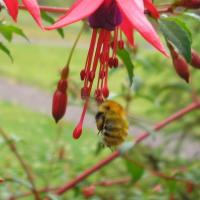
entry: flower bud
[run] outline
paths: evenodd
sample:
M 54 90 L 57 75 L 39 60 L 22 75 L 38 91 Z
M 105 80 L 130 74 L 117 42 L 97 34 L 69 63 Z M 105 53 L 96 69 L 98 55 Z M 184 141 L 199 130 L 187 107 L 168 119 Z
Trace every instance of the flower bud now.
M 57 91 L 58 90 L 63 93 L 66 93 L 67 87 L 67 81 L 68 80 L 63 79 L 59 80 L 57 87 Z
M 174 58 L 173 63 L 176 71 L 178 75 L 182 78 L 188 83 L 189 83 L 190 74 L 188 65 L 185 59 L 180 55 L 175 59 Z
M 189 83 L 190 74 L 188 65 L 184 57 L 176 52 L 173 46 L 171 45 L 173 44 L 168 43 L 169 50 L 170 50 L 173 61 L 173 64 L 176 71 L 178 75 L 182 78 L 188 83 Z
M 195 68 L 200 69 L 200 54 L 194 50 L 192 48 L 192 54 L 191 65 Z
M 61 92 L 60 90 L 56 90 L 53 96 L 52 107 L 52 114 L 56 122 L 57 123 L 64 115 L 66 111 L 67 101 L 67 97 L 66 93 Z

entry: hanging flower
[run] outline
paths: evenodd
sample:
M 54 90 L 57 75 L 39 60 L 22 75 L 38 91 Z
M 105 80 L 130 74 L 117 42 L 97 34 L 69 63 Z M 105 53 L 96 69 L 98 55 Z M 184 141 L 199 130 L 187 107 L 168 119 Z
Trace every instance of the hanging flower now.
M 42 21 L 41 18 L 39 4 L 38 6 L 37 0 L 22 0 L 23 3 L 26 8 L 35 20 L 38 25 L 43 29 Z M 15 21 L 17 21 L 18 11 L 19 7 L 18 0 L 3 0 L 4 3 L 7 9 L 9 14 L 13 19 Z
M 74 138 L 79 138 L 82 131 L 82 126 L 93 84 L 94 78 L 98 73 L 97 85 L 94 94 L 97 102 L 101 102 L 109 96 L 108 81 L 108 72 L 109 68 L 118 68 L 117 48 L 124 48 L 124 43 L 122 37 L 122 30 L 132 46 L 134 44 L 133 33 L 134 30 L 138 31 L 148 42 L 165 55 L 168 55 L 160 41 L 159 37 L 151 24 L 147 19 L 144 13 L 144 6 L 148 9 L 153 17 L 158 18 L 159 14 L 151 0 L 138 1 L 134 0 L 77 0 L 68 11 L 65 15 L 60 18 L 56 23 L 49 27 L 45 28 L 49 30 L 60 28 L 88 17 L 89 25 L 93 30 L 89 49 L 84 69 L 80 73 L 81 80 L 85 82 L 81 92 L 82 99 L 86 101 L 85 102 L 82 114 L 79 122 L 73 133 Z

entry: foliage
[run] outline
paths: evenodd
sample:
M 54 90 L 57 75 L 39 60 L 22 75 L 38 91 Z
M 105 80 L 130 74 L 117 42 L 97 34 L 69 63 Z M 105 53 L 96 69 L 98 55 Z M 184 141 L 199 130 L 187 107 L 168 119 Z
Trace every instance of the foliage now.
M 199 16 L 198 12 L 184 10 L 181 14 L 170 16 L 163 15 L 155 24 L 160 30 L 166 42 L 171 42 L 176 50 L 183 56 L 189 65 L 192 81 L 189 85 L 179 78 L 174 70 L 170 59 L 166 59 L 151 50 L 149 46 L 136 35 L 136 42 L 135 49 L 127 45 L 125 49 L 118 51 L 118 55 L 121 60 L 121 67 L 116 71 L 111 71 L 109 79 L 109 85 L 112 92 L 110 96 L 120 102 L 128 112 L 130 124 L 134 124 L 138 128 L 148 131 L 152 136 L 153 143 L 159 140 L 152 128 L 152 124 L 156 121 L 160 121 L 199 97 L 200 89 L 198 81 L 200 77 L 199 71 L 190 67 L 191 55 L 191 47 L 200 52 L 199 21 Z M 185 144 L 187 140 L 191 146 L 200 140 L 199 127 L 200 114 L 197 110 L 158 133 L 162 136 L 162 141 L 156 147 L 146 144 L 141 144 L 122 157 L 83 181 L 72 190 L 63 195 L 63 199 L 82 199 L 86 197 L 83 189 L 88 187 L 93 189 L 90 199 L 131 199 L 164 200 L 172 198 L 179 199 L 197 199 L 200 195 L 199 191 L 200 179 L 199 169 L 200 165 L 196 155 L 189 157 Z M 74 125 L 64 121 L 57 125 L 54 124 L 52 119 L 41 114 L 32 112 L 22 107 L 0 101 L 0 124 L 15 143 L 21 155 L 33 171 L 35 181 L 37 188 L 57 187 L 72 179 L 99 160 L 110 154 L 110 149 L 104 149 L 97 153 L 97 140 L 96 131 L 87 129 L 80 140 L 74 141 L 71 137 Z M 69 43 L 80 28 L 80 24 L 71 26 L 69 30 L 57 29 L 61 37 L 58 39 L 56 33 L 42 33 L 30 24 L 30 19 L 26 14 L 22 14 L 24 18 L 24 24 L 22 29 L 15 25 L 1 20 L 0 27 L 0 33 L 4 39 L 0 43 L 0 49 L 15 61 L 12 65 L 2 54 L 0 71 L 1 75 L 29 84 L 35 85 L 43 89 L 52 91 L 58 79 L 59 72 L 66 62 L 66 55 L 70 54 L 72 43 Z M 7 146 L 5 141 L 0 137 L 1 161 L 0 174 L 5 182 L 0 185 L 0 199 L 8 199 L 8 197 L 23 194 L 30 190 L 30 184 L 27 180 L 21 167 Z M 69 93 L 73 93 L 76 87 L 80 88 L 81 81 L 77 78 L 84 64 L 83 59 L 86 55 L 86 49 L 89 42 L 89 30 L 85 31 L 73 56 L 70 68 Z M 54 23 L 54 16 L 46 13 L 41 14 L 46 23 Z M 44 41 L 42 44 L 28 44 L 27 34 L 30 40 L 35 37 Z M 13 41 L 13 34 L 25 38 L 25 44 L 20 40 Z M 75 95 L 69 101 L 80 104 L 79 96 Z M 50 190 L 48 196 L 52 199 L 58 199 Z M 122 180 L 121 184 L 112 184 L 116 180 Z M 50 36 L 51 40 L 47 45 L 45 39 Z M 129 140 L 136 136 L 131 133 Z M 24 199 L 33 199 L 30 195 Z M 91 110 L 95 109 L 91 104 Z M 44 5 L 48 1 L 43 1 Z

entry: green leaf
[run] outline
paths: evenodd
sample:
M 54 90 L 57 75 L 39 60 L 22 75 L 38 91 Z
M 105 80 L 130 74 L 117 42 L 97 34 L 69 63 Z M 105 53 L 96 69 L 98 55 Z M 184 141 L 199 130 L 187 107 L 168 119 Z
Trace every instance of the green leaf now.
M 5 38 L 6 39 L 10 42 L 11 42 L 13 37 L 13 33 L 14 33 L 26 39 L 27 40 L 28 40 L 27 36 L 26 36 L 22 30 L 23 29 L 21 29 L 17 27 L 12 25 L 8 25 L 3 23 L 0 23 L 0 31 Z
M 162 18 L 159 20 L 160 28 L 166 40 L 172 42 L 178 50 L 180 54 L 182 54 L 189 63 L 191 60 L 191 48 L 192 40 L 191 33 L 187 27 L 185 23 L 178 19 L 169 17 L 167 18 Z
M 134 66 L 132 62 L 131 58 L 128 51 L 124 49 L 120 49 L 122 50 L 118 50 L 117 53 L 117 54 L 119 57 L 123 62 L 127 70 L 129 78 L 130 83 L 130 87 L 131 86 L 133 82 L 134 72 L 133 74 Z
M 144 173 L 144 168 L 143 168 L 139 166 L 134 163 L 127 160 L 125 160 L 125 165 L 132 178 L 132 182 L 134 183 L 138 181 L 140 179 L 141 179 Z
M 0 50 L 1 50 L 8 55 L 12 62 L 13 62 L 13 60 L 12 55 L 11 55 L 9 50 L 4 44 L 0 42 Z
M 167 180 L 166 182 L 168 189 L 170 193 L 175 193 L 177 189 L 177 182 L 174 180 Z
M 43 19 L 44 20 L 49 23 L 51 24 L 55 23 L 55 20 L 49 15 L 45 12 L 42 12 L 41 15 Z M 64 32 L 62 28 L 58 28 L 60 29 L 57 29 L 58 34 L 62 37 L 60 38 L 64 38 Z

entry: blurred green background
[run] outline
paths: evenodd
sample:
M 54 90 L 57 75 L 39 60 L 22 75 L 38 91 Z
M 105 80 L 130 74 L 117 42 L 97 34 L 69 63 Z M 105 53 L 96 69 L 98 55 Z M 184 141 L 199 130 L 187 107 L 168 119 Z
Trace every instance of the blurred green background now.
M 21 105 L 12 104 L 8 101 L 2 100 L 0 95 L 0 127 L 4 129 L 16 144 L 20 153 L 31 167 L 38 188 L 55 187 L 68 181 L 93 164 L 111 153 L 110 149 L 104 149 L 96 155 L 98 141 L 97 130 L 85 129 L 82 137 L 76 141 L 70 136 L 75 126 L 74 122 L 67 122 L 63 120 L 60 124 L 56 125 L 51 117 Z M 191 81 L 189 85 L 177 76 L 170 60 L 163 56 L 153 48 L 136 33 L 136 44 L 139 50 L 131 54 L 134 65 L 134 79 L 133 86 L 129 89 L 128 76 L 124 67 L 110 74 L 109 83 L 110 90 L 115 99 L 129 109 L 130 122 L 145 130 L 150 128 L 152 124 L 165 118 L 190 103 L 193 99 L 195 94 L 200 94 L 200 72 L 191 68 Z M 200 142 L 200 115 L 197 110 L 158 133 L 163 135 L 163 143 L 153 148 L 148 145 L 141 145 L 127 155 L 133 160 L 148 167 L 140 167 L 141 179 L 125 186 L 119 185 L 108 187 L 97 187 L 95 195 L 89 198 L 95 200 L 101 199 L 116 200 L 126 199 L 141 200 L 168 200 L 171 194 L 175 194 L 176 199 L 188 199 L 197 200 L 200 194 L 197 188 L 191 193 L 186 192 L 184 184 L 180 182 L 165 180 L 153 175 L 151 171 L 157 166 L 159 170 L 171 176 L 175 174 L 181 179 L 186 178 L 200 185 L 199 158 L 199 152 L 191 156 L 187 153 L 184 157 L 184 143 L 187 139 L 192 146 L 193 142 Z M 66 63 L 71 47 L 81 26 L 81 22 L 71 25 L 64 29 L 65 39 L 61 38 L 56 31 L 41 31 L 36 25 L 31 17 L 24 11 L 20 12 L 18 25 L 29 38 L 29 42 L 20 37 L 16 36 L 12 43 L 4 42 L 9 48 L 14 59 L 13 64 L 7 56 L 0 52 L 0 77 L 9 80 L 14 80 L 16 84 L 27 85 L 52 94 L 59 79 L 59 72 Z M 0 187 L 0 199 L 5 200 L 11 195 L 19 195 L 29 190 L 29 186 L 24 173 L 16 159 L 10 151 L 4 140 L 0 137 L 0 176 L 6 180 Z M 90 177 L 59 199 L 85 199 L 80 190 L 84 187 L 103 180 L 109 180 L 131 176 L 132 172 L 128 168 L 124 159 L 118 159 L 100 171 Z M 87 29 L 83 33 L 73 56 L 70 66 L 70 85 L 81 88 L 82 84 L 79 77 L 80 71 L 84 66 L 90 39 L 91 31 Z M 188 26 L 192 33 L 193 39 L 193 48 L 200 52 L 200 37 L 198 33 L 200 29 L 200 22 L 191 18 L 180 16 Z M 69 92 L 69 102 L 79 107 L 82 103 L 78 97 L 72 95 L 73 91 Z M 169 137 L 174 143 L 176 148 L 167 150 L 166 146 L 170 142 Z M 63 1 L 52 1 L 49 5 L 63 6 Z M 184 173 L 174 173 L 183 167 L 187 168 Z M 158 184 L 162 189 L 158 192 L 154 189 Z M 39 1 L 46 6 L 49 1 Z M 127 97 L 131 97 L 131 101 L 127 101 Z M 33 197 L 26 197 L 25 199 L 33 199 Z M 2 15 L 7 17 L 3 10 Z M 79 119 L 80 113 L 76 113 Z M 70 4 L 69 0 L 66 7 Z

